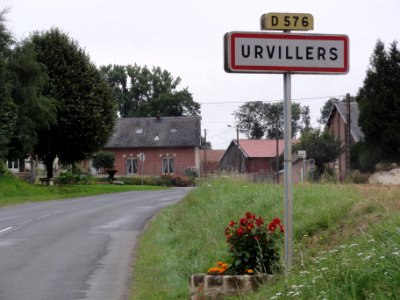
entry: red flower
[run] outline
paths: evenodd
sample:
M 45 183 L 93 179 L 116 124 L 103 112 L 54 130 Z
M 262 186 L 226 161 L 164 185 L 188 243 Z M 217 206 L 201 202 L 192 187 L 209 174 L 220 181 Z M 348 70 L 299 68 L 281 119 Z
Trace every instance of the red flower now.
M 257 234 L 255 237 L 254 235 L 254 239 L 258 241 L 259 240 L 259 236 Z
M 226 240 L 229 241 L 229 239 L 233 236 L 230 234 L 226 236 Z
M 246 219 L 251 219 L 253 216 L 251 212 L 247 211 L 245 214 Z
M 229 233 L 231 228 L 230 227 L 226 227 L 225 231 L 225 235 L 227 235 Z
M 275 217 L 272 222 L 273 222 L 277 225 L 281 224 L 281 222 L 279 218 Z
M 255 226 L 251 223 L 247 225 L 247 231 L 250 232 L 251 230 L 251 229 Z
M 232 227 L 237 223 L 233 220 L 232 219 L 229 223 L 229 226 Z
M 274 222 L 270 222 L 272 223 L 269 223 L 268 227 L 269 231 L 274 232 L 276 229 L 276 224 Z
M 243 231 L 244 231 L 243 227 L 239 227 L 236 232 L 236 233 L 239 237 L 243 235 Z
M 263 225 L 264 222 L 262 217 L 258 217 L 260 218 L 256 219 L 256 224 L 259 228 L 262 224 Z
M 247 223 L 248 222 L 247 219 L 243 218 L 241 218 L 240 221 L 240 225 L 245 226 Z
M 271 223 L 270 222 L 268 227 L 271 232 L 274 232 L 278 226 L 280 227 L 280 231 L 283 232 L 284 232 L 283 225 L 281 223 L 280 219 L 276 217 L 275 217 Z

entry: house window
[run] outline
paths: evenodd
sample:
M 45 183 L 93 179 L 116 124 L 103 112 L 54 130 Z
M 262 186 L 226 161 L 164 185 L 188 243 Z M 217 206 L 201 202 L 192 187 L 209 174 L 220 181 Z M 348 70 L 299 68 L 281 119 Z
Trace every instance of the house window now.
M 162 173 L 165 174 L 173 174 L 174 172 L 174 159 L 172 158 L 163 158 L 162 161 Z
M 129 175 L 133 175 L 138 173 L 138 169 L 137 158 L 129 157 L 126 160 L 126 174 Z

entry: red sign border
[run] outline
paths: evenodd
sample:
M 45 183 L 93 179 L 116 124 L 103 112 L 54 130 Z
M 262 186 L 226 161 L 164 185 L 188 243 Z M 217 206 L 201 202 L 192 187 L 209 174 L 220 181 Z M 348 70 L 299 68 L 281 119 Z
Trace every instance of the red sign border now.
M 253 32 L 230 32 L 225 35 L 225 69 L 227 72 L 250 73 L 289 73 L 312 74 L 346 74 L 349 70 L 349 39 L 347 35 L 312 34 L 273 33 Z M 344 66 L 339 68 L 335 67 L 331 68 L 323 67 L 312 67 L 280 66 L 255 66 L 235 65 L 235 38 L 248 38 L 271 39 L 307 40 L 323 40 L 344 41 Z

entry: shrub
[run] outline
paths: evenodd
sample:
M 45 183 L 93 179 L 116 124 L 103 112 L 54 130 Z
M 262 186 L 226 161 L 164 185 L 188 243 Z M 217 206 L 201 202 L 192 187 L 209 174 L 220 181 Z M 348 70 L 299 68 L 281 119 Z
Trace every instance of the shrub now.
M 6 175 L 10 174 L 10 173 L 6 165 L 3 161 L 0 160 L 0 176 Z
M 361 173 L 359 170 L 353 170 L 355 171 L 351 171 L 351 173 L 346 177 L 345 182 L 348 183 L 361 184 L 368 183 L 368 179 L 370 175 L 370 174 Z
M 184 175 L 188 177 L 190 177 L 197 178 L 198 176 L 198 172 L 196 168 L 192 167 L 189 167 L 184 169 Z
M 58 184 L 89 184 L 89 183 L 93 182 L 93 178 L 90 175 L 82 173 L 82 172 L 79 168 L 73 167 L 71 167 L 66 170 L 60 173 L 58 177 L 56 178 L 55 179 L 55 183 Z
M 244 217 L 237 221 L 230 221 L 228 226 L 225 230 L 225 234 L 231 256 L 233 261 L 226 272 L 228 274 L 240 274 L 267 273 L 272 274 L 280 270 L 280 259 L 278 242 L 280 239 L 284 230 L 279 218 L 274 218 L 270 223 L 266 223 L 265 219 L 249 212 L 246 212 Z

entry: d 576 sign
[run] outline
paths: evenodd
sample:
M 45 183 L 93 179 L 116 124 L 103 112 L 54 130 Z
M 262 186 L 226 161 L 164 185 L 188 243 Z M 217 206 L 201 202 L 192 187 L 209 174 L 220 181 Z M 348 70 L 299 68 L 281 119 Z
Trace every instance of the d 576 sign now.
M 238 32 L 225 33 L 225 71 L 230 72 L 253 73 L 295 73 L 318 74 L 344 74 L 348 72 L 349 68 L 349 41 L 348 36 L 344 35 L 297 34 L 283 33 Z
M 313 30 L 314 26 L 314 20 L 312 14 L 284 13 L 270 13 L 264 14 L 261 18 L 261 30 L 267 29 L 272 30 Z

